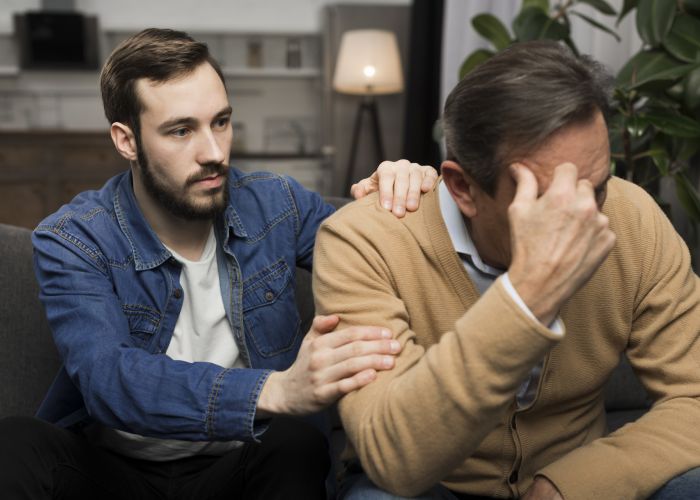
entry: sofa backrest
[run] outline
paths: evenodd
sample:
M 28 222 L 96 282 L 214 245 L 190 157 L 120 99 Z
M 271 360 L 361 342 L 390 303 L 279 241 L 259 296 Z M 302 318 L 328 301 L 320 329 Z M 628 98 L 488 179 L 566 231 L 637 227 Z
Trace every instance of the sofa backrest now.
M 38 299 L 38 289 L 33 270 L 30 231 L 26 229 L 0 224 L 0 417 L 11 415 L 32 415 L 38 407 L 60 365 L 43 309 Z M 624 357 L 621 364 L 614 372 L 611 381 L 606 388 L 606 407 L 610 410 L 637 410 L 649 407 L 648 397 Z M 314 312 L 310 273 L 302 269 L 297 269 L 296 297 L 304 332 L 308 331 Z M 330 199 L 332 204 L 339 206 L 345 203 L 345 199 Z
M 42 307 L 38 298 L 38 290 L 32 264 L 32 249 L 29 230 L 0 224 L 0 417 L 11 415 L 33 415 L 59 368 L 59 360 Z

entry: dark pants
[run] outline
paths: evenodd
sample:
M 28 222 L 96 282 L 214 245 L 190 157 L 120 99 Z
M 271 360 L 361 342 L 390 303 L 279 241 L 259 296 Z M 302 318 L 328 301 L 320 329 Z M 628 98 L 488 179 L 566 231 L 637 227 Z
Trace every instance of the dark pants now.
M 325 481 L 329 468 L 327 441 L 320 431 L 308 423 L 288 418 L 274 418 L 259 444 L 247 444 L 223 456 L 198 456 L 166 462 L 158 462 L 128 458 L 92 445 L 83 436 L 34 418 L 26 417 L 11 417 L 0 421 L 0 491 L 3 499 L 92 499 L 116 500 L 163 499 L 203 500 L 226 499 L 326 499 Z

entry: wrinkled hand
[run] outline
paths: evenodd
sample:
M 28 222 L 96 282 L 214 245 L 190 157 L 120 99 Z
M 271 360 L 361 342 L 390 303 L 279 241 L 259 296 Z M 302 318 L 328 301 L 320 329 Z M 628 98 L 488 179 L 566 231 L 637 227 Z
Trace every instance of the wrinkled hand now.
M 384 161 L 371 176 L 360 181 L 351 187 L 351 194 L 356 200 L 378 190 L 381 205 L 398 217 L 403 217 L 407 211 L 415 211 L 418 207 L 421 194 L 427 192 L 433 188 L 438 176 L 436 170 L 430 166 L 423 166 L 403 159 L 396 162 Z
M 339 321 L 338 316 L 316 316 L 311 328 L 303 340 L 297 358 L 290 368 L 282 372 L 273 372 L 266 381 L 258 401 L 257 417 L 263 418 L 273 414 L 304 415 L 316 412 L 328 406 L 344 395 L 368 384 L 376 378 L 377 371 L 390 369 L 394 366 L 395 356 L 400 350 L 399 342 L 392 339 L 391 332 L 385 328 L 375 327 L 353 327 L 333 332 Z
M 578 180 L 577 167 L 569 162 L 556 167 L 551 185 L 543 195 L 538 198 L 538 184 L 534 175 L 527 167 L 517 164 L 512 166 L 512 172 L 517 184 L 516 194 L 509 209 L 512 255 L 512 260 L 508 272 L 511 282 L 525 303 L 539 320 L 546 325 L 553 321 L 564 302 L 588 281 L 613 248 L 616 238 L 608 226 L 608 218 L 598 211 L 592 184 L 587 180 Z
M 546 478 L 542 476 L 536 476 L 533 483 L 521 499 L 524 500 L 563 500 L 563 498 L 554 485 Z

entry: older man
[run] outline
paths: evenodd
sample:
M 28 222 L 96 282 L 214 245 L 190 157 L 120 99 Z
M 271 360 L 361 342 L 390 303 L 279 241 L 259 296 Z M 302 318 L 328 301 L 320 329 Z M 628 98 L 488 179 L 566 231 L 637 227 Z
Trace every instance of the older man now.
M 691 268 L 687 248 L 652 199 L 642 189 L 610 175 L 610 155 L 605 117 L 609 110 L 610 76 L 589 58 L 576 58 L 567 48 L 552 41 L 514 45 L 486 62 L 461 81 L 447 99 L 444 116 L 447 154 L 439 187 L 427 195 L 418 211 L 401 220 L 391 220 L 371 198 L 346 207 L 323 224 L 315 245 L 314 290 L 320 312 L 338 311 L 342 325 L 379 324 L 391 329 L 403 346 L 394 369 L 380 374 L 374 383 L 342 398 L 340 412 L 352 449 L 367 477 L 355 475 L 347 498 L 384 498 L 422 494 L 429 498 L 513 497 L 583 499 L 648 497 L 670 479 L 700 465 L 700 281 Z M 640 420 L 607 435 L 602 390 L 622 354 L 626 355 L 656 404 Z

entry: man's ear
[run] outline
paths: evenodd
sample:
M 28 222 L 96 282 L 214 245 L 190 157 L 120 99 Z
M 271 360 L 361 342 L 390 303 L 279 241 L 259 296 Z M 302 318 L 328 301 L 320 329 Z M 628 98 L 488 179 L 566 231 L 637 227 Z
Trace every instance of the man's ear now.
M 110 134 L 115 147 L 121 156 L 130 161 L 137 161 L 137 148 L 135 136 L 131 128 L 123 123 L 117 122 L 113 122 L 110 129 Z
M 465 216 L 471 218 L 477 215 L 477 209 L 475 201 L 475 196 L 479 188 L 473 179 L 464 171 L 460 165 L 455 162 L 450 160 L 446 160 L 441 165 L 441 174 L 444 182 L 453 199 L 454 199 L 460 210 Z

